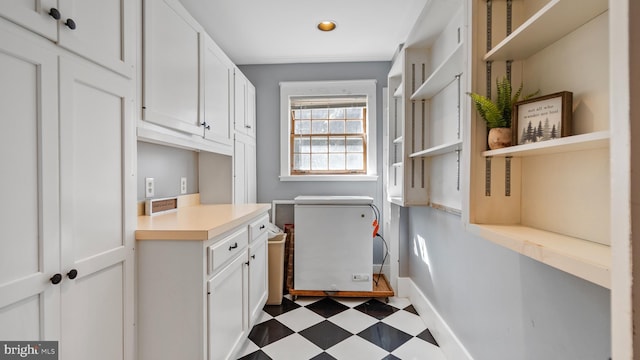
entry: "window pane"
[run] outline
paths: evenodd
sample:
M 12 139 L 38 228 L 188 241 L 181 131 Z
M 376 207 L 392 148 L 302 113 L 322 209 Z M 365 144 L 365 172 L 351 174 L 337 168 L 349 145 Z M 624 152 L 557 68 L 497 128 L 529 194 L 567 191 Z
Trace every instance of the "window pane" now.
M 344 134 L 345 132 L 345 122 L 342 120 L 332 120 L 334 121 L 329 121 L 329 133 L 334 134 Z
M 350 170 L 364 170 L 363 163 L 363 158 L 364 160 L 363 154 L 356 154 L 351 153 L 347 154 L 347 169 Z
M 333 108 L 329 110 L 329 118 L 332 119 L 344 119 L 345 117 L 345 112 L 344 108 Z
M 345 151 L 345 138 L 343 137 L 330 137 L 329 140 L 329 152 L 339 152 L 344 153 Z
M 311 170 L 327 170 L 328 168 L 328 154 L 324 153 L 326 154 L 312 154 L 311 157 Z
M 328 121 L 326 120 L 313 120 L 312 123 L 312 133 L 315 134 L 327 134 L 328 132 Z
M 311 126 L 311 121 L 307 120 L 298 120 L 294 122 L 295 127 L 293 132 L 296 134 L 310 134 Z
M 346 118 L 349 119 L 361 119 L 363 118 L 362 113 L 362 108 L 347 108 L 346 111 Z
M 325 156 L 328 151 L 328 139 L 326 138 L 313 138 L 312 141 L 312 147 L 311 152 L 314 153 L 323 153 L 325 154 Z
M 363 140 L 360 138 L 347 138 L 346 142 L 347 152 L 359 152 L 363 153 L 364 151 Z
M 294 119 L 310 119 L 311 117 L 311 110 L 307 109 L 300 109 L 298 110 L 294 110 Z
M 363 121 L 361 120 L 348 120 L 350 121 L 346 121 L 346 129 L 345 133 L 351 133 L 349 134 L 359 133 L 363 133 Z
M 328 119 L 329 109 L 325 108 L 323 109 L 312 109 L 312 118 L 315 119 Z
M 310 155 L 308 154 L 294 154 L 293 169 L 298 171 L 303 170 L 310 170 Z
M 310 138 L 308 137 L 298 137 L 294 138 L 294 153 L 309 153 L 311 149 L 310 148 Z
M 345 170 L 345 154 L 329 154 L 329 170 Z

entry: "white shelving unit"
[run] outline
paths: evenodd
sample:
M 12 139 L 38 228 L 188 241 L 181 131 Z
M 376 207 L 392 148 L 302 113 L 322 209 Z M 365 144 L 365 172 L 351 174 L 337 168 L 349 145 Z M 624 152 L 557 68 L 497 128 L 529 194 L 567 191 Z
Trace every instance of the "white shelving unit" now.
M 463 43 L 459 43 L 455 49 L 433 72 L 427 79 L 411 96 L 411 100 L 429 100 L 452 82 L 456 80 L 456 76 L 461 74 L 463 67 Z
M 462 140 L 458 140 L 456 141 L 436 146 L 417 152 L 413 153 L 409 155 L 410 158 L 423 157 L 431 157 L 440 155 L 448 153 L 462 150 Z
M 512 81 L 523 81 L 528 92 L 527 85 L 539 86 L 542 95 L 564 90 L 574 92 L 573 124 L 578 134 L 557 139 L 487 151 L 479 150 L 486 145 L 486 127 L 474 111 L 472 123 L 470 163 L 472 175 L 469 186 L 468 230 L 481 237 L 553 267 L 607 288 L 611 288 L 610 205 L 609 147 L 608 44 L 608 0 L 551 0 L 538 9 L 531 8 L 541 3 L 526 0 L 513 3 L 514 14 L 521 14 L 524 18 L 514 18 L 514 31 L 483 55 L 474 55 L 474 71 L 480 75 L 472 90 L 479 93 L 510 65 Z M 481 37 L 488 33 L 485 18 L 474 20 L 476 37 L 473 54 L 480 54 L 487 41 Z M 484 1 L 477 0 L 476 7 L 484 6 Z M 493 76 L 488 80 L 480 80 L 486 74 Z M 485 67 L 485 62 L 491 62 L 491 68 Z M 579 67 L 579 72 L 569 71 Z

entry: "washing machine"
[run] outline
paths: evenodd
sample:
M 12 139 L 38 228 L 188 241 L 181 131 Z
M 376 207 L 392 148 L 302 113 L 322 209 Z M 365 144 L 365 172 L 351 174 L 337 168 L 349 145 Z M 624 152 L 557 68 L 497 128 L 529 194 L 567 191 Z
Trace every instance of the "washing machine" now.
M 373 198 L 365 196 L 299 196 L 295 198 L 294 213 L 295 242 L 294 247 L 294 282 L 293 286 L 295 290 L 346 291 L 372 291 L 373 263 L 373 224 L 374 214 L 371 206 Z

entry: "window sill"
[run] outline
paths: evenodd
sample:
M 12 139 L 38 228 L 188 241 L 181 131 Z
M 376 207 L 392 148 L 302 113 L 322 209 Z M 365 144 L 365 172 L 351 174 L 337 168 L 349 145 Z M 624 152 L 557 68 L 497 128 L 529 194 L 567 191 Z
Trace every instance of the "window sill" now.
M 280 181 L 329 181 L 333 182 L 346 181 L 378 181 L 378 175 L 287 175 L 285 176 L 280 176 Z

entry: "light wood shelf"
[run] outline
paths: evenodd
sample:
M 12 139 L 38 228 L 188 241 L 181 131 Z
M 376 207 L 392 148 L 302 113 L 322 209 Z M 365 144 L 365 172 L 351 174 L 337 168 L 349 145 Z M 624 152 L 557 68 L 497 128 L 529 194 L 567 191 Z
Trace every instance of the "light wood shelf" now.
M 607 288 L 611 288 L 611 250 L 609 246 L 585 240 L 520 225 L 501 225 L 469 224 L 468 230 L 473 233 L 501 246 L 578 277 Z
M 485 151 L 481 154 L 485 157 L 496 156 L 506 156 L 521 157 L 543 155 L 574 151 L 580 151 L 608 147 L 610 135 L 609 131 L 601 131 L 597 132 L 570 136 L 557 139 L 522 145 L 518 145 L 500 149 Z
M 440 64 L 420 87 L 413 94 L 410 99 L 413 100 L 429 100 L 443 89 L 449 84 L 454 81 L 456 76 L 462 74 L 463 64 L 463 43 L 460 43 L 452 53 Z
M 431 157 L 448 153 L 463 149 L 462 148 L 462 144 L 463 144 L 462 140 L 458 140 L 453 142 L 440 145 L 433 147 L 417 152 L 413 153 L 409 155 L 410 158 L 421 157 Z
M 552 0 L 532 16 L 484 56 L 485 61 L 525 59 L 553 43 L 608 9 L 608 0 Z

